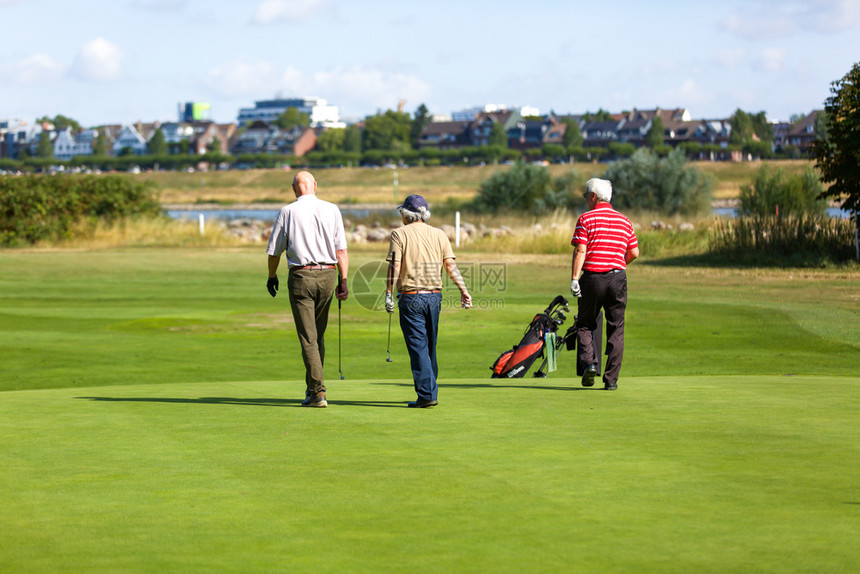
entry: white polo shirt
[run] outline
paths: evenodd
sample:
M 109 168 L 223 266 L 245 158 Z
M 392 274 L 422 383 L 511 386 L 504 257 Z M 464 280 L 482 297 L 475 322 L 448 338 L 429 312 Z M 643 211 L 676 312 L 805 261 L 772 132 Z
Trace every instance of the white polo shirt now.
M 281 209 L 272 230 L 267 249 L 268 255 L 279 257 L 286 250 L 289 268 L 308 265 L 321 264 L 337 264 L 336 251 L 348 249 L 341 212 L 335 204 L 320 199 L 311 194 L 301 196 L 294 202 Z

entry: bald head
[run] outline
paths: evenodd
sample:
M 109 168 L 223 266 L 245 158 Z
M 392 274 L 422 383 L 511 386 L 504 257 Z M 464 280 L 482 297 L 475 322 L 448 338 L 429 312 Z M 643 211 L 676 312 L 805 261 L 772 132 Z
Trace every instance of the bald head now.
M 312 195 L 316 193 L 316 183 L 315 179 L 311 173 L 306 171 L 300 171 L 295 176 L 293 180 L 292 187 L 297 198 L 303 195 Z

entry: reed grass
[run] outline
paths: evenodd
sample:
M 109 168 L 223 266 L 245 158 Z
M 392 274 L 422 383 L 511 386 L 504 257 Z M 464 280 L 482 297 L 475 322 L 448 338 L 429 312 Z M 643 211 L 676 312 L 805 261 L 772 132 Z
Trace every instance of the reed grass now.
M 43 241 L 36 244 L 34 248 L 102 249 L 120 247 L 225 247 L 242 245 L 248 243 L 230 235 L 225 225 L 219 222 L 206 222 L 202 236 L 197 221 L 176 220 L 166 217 L 137 217 L 108 222 L 102 220 L 77 222 L 70 236 L 58 242 Z
M 854 255 L 854 225 L 852 220 L 813 214 L 783 216 L 771 215 L 760 215 L 731 219 L 718 219 L 712 229 L 709 252 L 718 257 L 727 259 L 739 264 L 772 264 L 781 262 L 793 265 L 822 265 L 843 263 L 852 259 Z

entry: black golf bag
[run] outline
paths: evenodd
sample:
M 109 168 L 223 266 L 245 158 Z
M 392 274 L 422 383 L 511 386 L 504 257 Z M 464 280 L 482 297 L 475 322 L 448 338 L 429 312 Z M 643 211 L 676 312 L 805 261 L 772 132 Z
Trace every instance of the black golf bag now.
M 564 297 L 559 294 L 543 312 L 536 315 L 531 321 L 519 343 L 509 350 L 504 352 L 493 364 L 491 378 L 522 378 L 527 372 L 538 357 L 544 356 L 545 352 L 547 333 L 555 333 L 566 318 L 563 313 L 563 308 L 569 311 L 568 302 Z M 553 348 L 550 352 L 556 352 Z

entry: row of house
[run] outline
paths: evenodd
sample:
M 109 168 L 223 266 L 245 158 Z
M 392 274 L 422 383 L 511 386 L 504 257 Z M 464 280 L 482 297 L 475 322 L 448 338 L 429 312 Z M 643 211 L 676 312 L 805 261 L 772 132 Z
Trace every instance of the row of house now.
M 559 144 L 564 140 L 569 121 L 577 125 L 582 136 L 584 147 L 604 147 L 613 142 L 634 144 L 637 148 L 643 145 L 657 117 L 662 121 L 664 145 L 675 147 L 684 143 L 714 144 L 722 148 L 728 147 L 731 128 L 729 119 L 692 119 L 689 111 L 683 108 L 665 110 L 658 108 L 650 110 L 637 110 L 611 115 L 609 120 L 591 121 L 580 115 L 535 117 L 525 116 L 517 110 L 496 110 L 477 113 L 473 120 L 434 121 L 427 125 L 419 138 L 420 148 L 454 149 L 462 147 L 487 145 L 494 124 L 502 125 L 509 148 L 524 149 L 541 147 L 547 144 Z M 814 111 L 795 124 L 781 123 L 775 125 L 774 149 L 790 146 L 797 148 L 801 153 L 807 153 L 815 137 L 814 128 L 818 111 Z
M 222 124 L 207 120 L 106 125 L 73 133 L 71 129 L 57 130 L 48 122 L 28 126 L 27 122 L 0 120 L 0 158 L 19 158 L 25 148 L 33 156 L 43 131 L 51 136 L 54 158 L 61 160 L 92 154 L 99 137 L 104 139 L 103 149 L 108 150 L 115 156 L 129 154 L 148 154 L 148 143 L 157 131 L 161 130 L 170 153 L 202 154 L 214 150 L 236 154 L 271 153 L 301 157 L 313 149 L 322 130 L 346 127 L 324 100 L 294 99 L 260 100 L 254 108 L 242 108 L 240 122 Z M 657 117 L 662 121 L 665 145 L 674 147 L 689 141 L 727 148 L 731 131 L 729 119 L 694 120 L 685 108 L 638 110 L 611 115 L 603 121 L 591 121 L 584 116 L 539 116 L 533 108 L 508 109 L 502 106 L 494 106 L 446 117 L 437 117 L 425 126 L 418 140 L 418 148 L 445 150 L 488 145 L 502 131 L 510 149 L 525 150 L 563 142 L 570 122 L 578 126 L 585 147 L 605 147 L 614 142 L 642 146 Z M 774 149 L 791 146 L 806 154 L 815 136 L 817 110 L 794 124 L 775 124 Z M 311 127 L 279 128 L 273 120 L 290 105 L 314 115 Z

